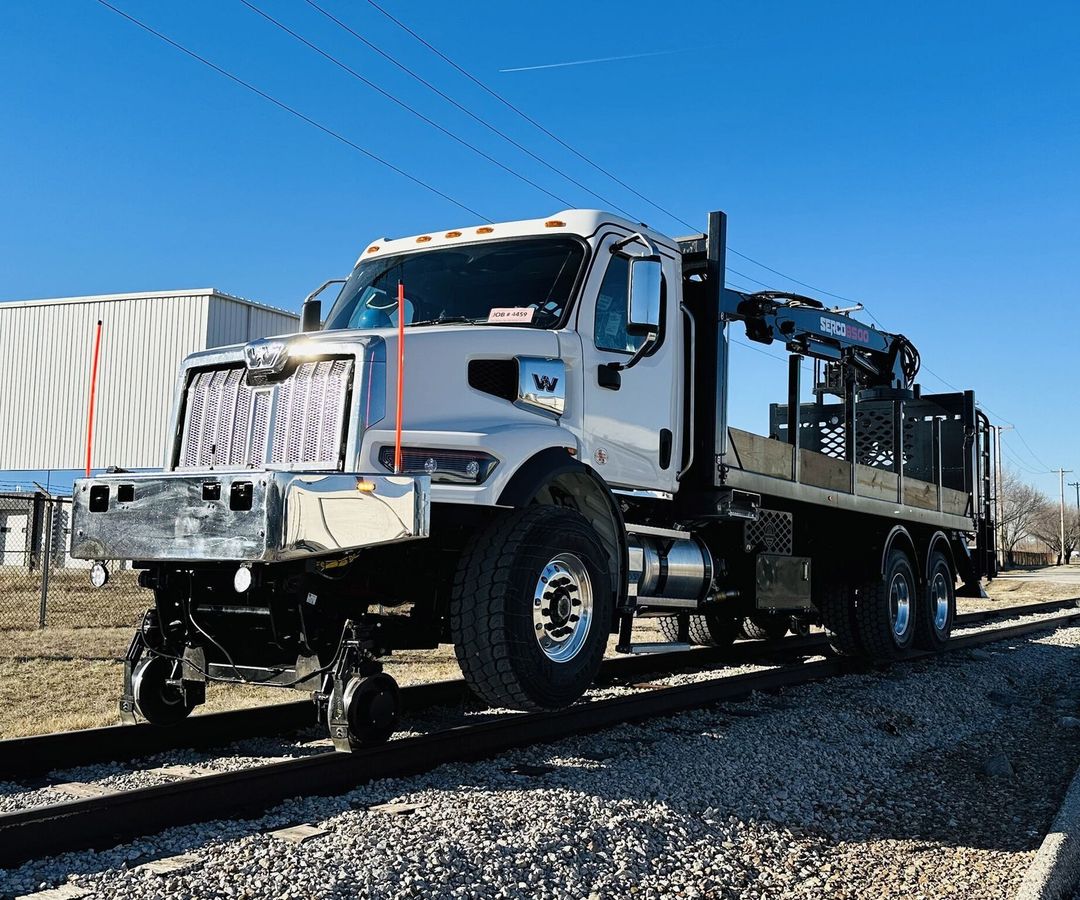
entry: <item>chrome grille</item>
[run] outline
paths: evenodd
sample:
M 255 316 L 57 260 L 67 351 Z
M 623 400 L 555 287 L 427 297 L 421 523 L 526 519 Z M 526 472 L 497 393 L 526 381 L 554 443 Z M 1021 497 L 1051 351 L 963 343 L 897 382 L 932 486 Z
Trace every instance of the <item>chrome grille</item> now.
M 243 365 L 194 373 L 189 383 L 178 466 L 182 468 L 261 467 L 265 462 L 338 467 L 347 417 L 346 402 L 353 371 L 353 360 L 347 357 L 304 362 L 282 382 L 253 388 L 247 385 Z M 266 458 L 269 437 L 270 459 Z
M 302 363 L 291 377 L 278 386 L 273 423 L 273 438 L 270 462 L 275 463 L 299 462 L 327 464 L 337 464 L 345 415 L 344 401 L 353 368 L 352 360 L 333 359 Z

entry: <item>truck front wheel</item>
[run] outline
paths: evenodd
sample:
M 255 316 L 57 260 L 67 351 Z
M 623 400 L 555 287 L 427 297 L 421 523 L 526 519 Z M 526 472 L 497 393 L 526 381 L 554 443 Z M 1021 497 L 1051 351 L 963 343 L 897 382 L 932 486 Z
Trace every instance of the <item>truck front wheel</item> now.
M 527 710 L 560 708 L 580 698 L 599 670 L 613 619 L 614 599 L 606 553 L 592 526 L 580 513 L 563 507 L 532 506 L 501 516 L 472 538 L 459 560 L 450 601 L 450 625 L 455 652 L 466 681 L 479 696 L 494 706 Z

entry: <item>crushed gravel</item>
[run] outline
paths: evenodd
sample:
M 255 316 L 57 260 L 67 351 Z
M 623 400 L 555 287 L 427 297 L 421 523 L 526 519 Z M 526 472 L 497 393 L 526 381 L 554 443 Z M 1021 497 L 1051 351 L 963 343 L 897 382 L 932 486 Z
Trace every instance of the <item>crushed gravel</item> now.
M 1047 635 L 829 681 L 507 754 L 489 762 L 444 766 L 421 777 L 381 781 L 341 796 L 292 800 L 261 819 L 189 826 L 104 852 L 72 854 L 0 873 L 0 894 L 16 894 L 70 883 L 92 895 L 124 898 L 163 897 L 612 897 L 1007 897 L 1015 890 L 1080 759 L 1080 731 L 1062 722 L 1080 716 L 1080 626 Z M 293 843 L 265 833 L 302 822 L 327 832 Z M 155 874 L 139 864 L 176 853 L 194 856 L 171 874 Z M 389 802 L 416 805 L 410 813 L 368 809 Z

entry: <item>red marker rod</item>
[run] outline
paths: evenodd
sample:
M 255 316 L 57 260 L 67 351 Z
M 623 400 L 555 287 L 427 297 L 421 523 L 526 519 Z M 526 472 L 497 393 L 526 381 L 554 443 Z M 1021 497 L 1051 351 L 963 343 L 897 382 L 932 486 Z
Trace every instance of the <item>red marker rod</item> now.
M 99 362 L 102 325 L 102 321 L 98 320 L 96 325 L 91 373 L 89 399 L 88 423 L 86 453 L 86 476 L 89 477 L 91 473 L 91 457 L 96 398 L 96 388 Z
M 403 282 L 399 281 L 398 286 L 398 357 L 397 374 L 395 451 L 394 462 L 394 470 L 396 474 L 400 474 L 402 470 L 402 426 L 403 404 L 404 367 L 405 317 L 405 296 Z

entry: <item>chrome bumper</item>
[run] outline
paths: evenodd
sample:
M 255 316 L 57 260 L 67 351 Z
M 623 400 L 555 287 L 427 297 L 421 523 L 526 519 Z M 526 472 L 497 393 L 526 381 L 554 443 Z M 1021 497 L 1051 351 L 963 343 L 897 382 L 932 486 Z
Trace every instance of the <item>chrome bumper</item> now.
M 421 477 L 259 471 L 190 473 L 112 474 L 77 481 L 73 493 L 71 556 L 82 559 L 126 559 L 142 561 L 233 562 L 274 562 L 327 555 L 429 536 L 430 479 Z

